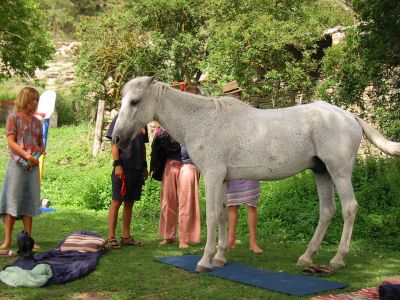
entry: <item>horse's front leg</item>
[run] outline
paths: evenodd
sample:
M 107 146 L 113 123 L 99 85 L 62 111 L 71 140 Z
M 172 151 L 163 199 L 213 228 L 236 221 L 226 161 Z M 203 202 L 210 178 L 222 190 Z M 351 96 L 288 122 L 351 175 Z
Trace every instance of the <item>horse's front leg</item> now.
M 220 198 L 222 204 L 220 212 L 218 215 L 219 229 L 219 234 L 218 247 L 217 252 L 212 263 L 214 267 L 215 266 L 221 267 L 225 265 L 227 261 L 225 254 L 228 250 L 227 227 L 227 219 L 228 215 L 227 204 L 227 183 L 225 180 L 222 185 L 222 194 Z
M 207 234 L 207 239 L 205 248 L 203 256 L 197 265 L 196 270 L 198 272 L 208 272 L 212 270 L 212 264 L 213 258 L 216 252 L 216 231 L 218 222 L 218 218 L 221 213 L 223 209 L 221 200 L 223 187 L 222 188 L 223 183 L 224 175 L 220 173 L 212 172 L 204 172 L 204 178 L 206 194 L 206 212 Z

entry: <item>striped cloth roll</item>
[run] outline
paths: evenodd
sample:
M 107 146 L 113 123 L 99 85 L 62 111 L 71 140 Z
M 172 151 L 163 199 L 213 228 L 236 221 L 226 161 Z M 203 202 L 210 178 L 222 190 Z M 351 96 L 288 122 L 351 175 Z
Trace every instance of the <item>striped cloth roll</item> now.
M 60 251 L 68 251 L 89 252 L 98 252 L 104 250 L 105 246 L 105 241 L 103 238 L 89 235 L 77 234 L 73 234 L 68 236 L 65 240 L 60 247 Z
M 229 180 L 227 183 L 227 191 L 228 189 L 227 198 L 227 206 L 234 206 L 238 205 L 243 204 L 250 206 L 256 207 L 259 199 L 260 191 L 260 184 L 258 180 L 247 180 L 242 179 L 238 180 Z

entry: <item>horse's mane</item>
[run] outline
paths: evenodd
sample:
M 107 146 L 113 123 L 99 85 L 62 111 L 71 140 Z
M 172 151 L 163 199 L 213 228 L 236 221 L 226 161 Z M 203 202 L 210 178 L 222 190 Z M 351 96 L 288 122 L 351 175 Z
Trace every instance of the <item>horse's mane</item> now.
M 244 106 L 249 107 L 249 105 L 242 101 L 232 97 L 223 96 L 219 97 L 213 97 L 201 95 L 196 95 L 188 93 L 183 93 L 176 89 L 171 87 L 165 83 L 157 81 L 153 83 L 153 94 L 157 101 L 161 106 L 166 90 L 173 91 L 180 94 L 180 98 L 184 97 L 186 99 L 190 101 L 196 101 L 196 103 L 210 104 L 215 107 L 216 111 L 227 111 L 236 106 Z

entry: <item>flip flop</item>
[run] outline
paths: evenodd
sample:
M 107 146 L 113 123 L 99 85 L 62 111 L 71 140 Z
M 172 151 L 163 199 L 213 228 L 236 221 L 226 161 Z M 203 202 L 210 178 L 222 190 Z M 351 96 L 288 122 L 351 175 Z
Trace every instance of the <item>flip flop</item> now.
M 333 272 L 332 268 L 328 265 L 319 265 L 314 274 L 318 276 L 329 276 L 333 274 Z
M 325 276 L 329 276 L 333 274 L 333 270 L 332 269 L 329 265 L 320 265 L 312 264 L 307 268 L 303 269 L 302 272 L 304 275 L 308 275 Z
M 0 257 L 11 257 L 16 256 L 16 252 L 12 250 L 0 250 Z
M 312 264 L 307 268 L 303 269 L 302 272 L 305 275 L 314 275 L 317 269 L 317 265 L 313 264 Z

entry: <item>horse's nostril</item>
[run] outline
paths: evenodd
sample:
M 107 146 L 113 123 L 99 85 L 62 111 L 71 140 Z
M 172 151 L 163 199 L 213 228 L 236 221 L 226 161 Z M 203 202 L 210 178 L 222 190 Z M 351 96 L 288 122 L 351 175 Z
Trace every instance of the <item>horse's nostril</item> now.
M 116 136 L 115 139 L 115 144 L 118 144 L 120 140 L 119 136 Z

